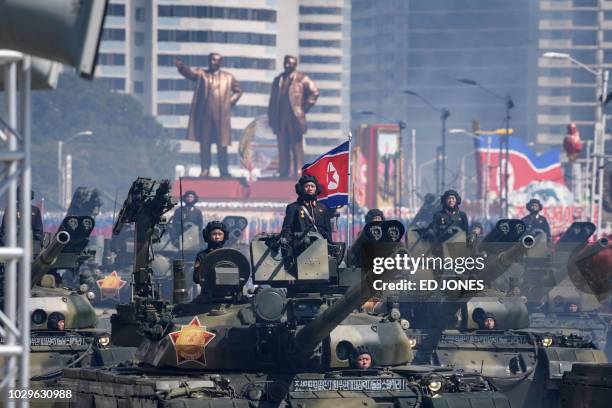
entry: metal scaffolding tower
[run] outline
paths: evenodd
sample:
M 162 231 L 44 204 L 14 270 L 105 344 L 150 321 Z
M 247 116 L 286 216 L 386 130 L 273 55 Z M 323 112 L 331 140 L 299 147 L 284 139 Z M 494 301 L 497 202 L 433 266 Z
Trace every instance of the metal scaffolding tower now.
M 5 213 L 4 246 L 0 248 L 0 262 L 4 262 L 4 271 L 1 278 L 4 285 L 3 305 L 0 314 L 0 355 L 6 363 L 0 368 L 0 393 L 4 398 L 6 407 L 14 407 L 16 402 L 8 401 L 7 389 L 15 387 L 29 389 L 30 312 L 29 307 L 32 245 L 31 238 L 31 160 L 30 116 L 31 58 L 19 52 L 0 49 L 0 73 L 3 79 L 3 91 L 5 98 L 5 111 L 0 113 L 0 161 L 3 165 L 0 171 L 0 196 L 5 196 Z M 20 406 L 27 407 L 29 402 L 20 400 Z

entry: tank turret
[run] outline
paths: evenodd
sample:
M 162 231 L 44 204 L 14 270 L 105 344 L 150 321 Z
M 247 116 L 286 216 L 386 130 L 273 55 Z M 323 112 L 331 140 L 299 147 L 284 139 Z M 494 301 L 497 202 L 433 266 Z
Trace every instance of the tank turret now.
M 576 362 L 605 362 L 605 356 L 594 344 L 594 337 L 585 336 L 586 325 L 601 329 L 603 325 L 591 318 L 580 324 L 574 319 L 571 327 L 564 331 L 560 326 L 534 327 L 535 313 L 530 314 L 527 307 L 532 299 L 530 295 L 546 288 L 534 284 L 528 292 L 524 283 L 543 276 L 529 269 L 531 251 L 542 244 L 541 237 L 524 235 L 524 226 L 519 220 L 500 220 L 493 231 L 478 244 L 473 256 L 486 255 L 483 271 L 463 274 L 460 279 L 482 278 L 487 282 L 487 288 L 477 292 L 464 291 L 453 298 L 448 296 L 437 302 L 400 304 L 401 317 L 410 321 L 411 327 L 405 331 L 415 343 L 415 362 L 455 367 L 471 373 L 479 373 L 488 378 L 508 396 L 513 406 L 522 407 L 541 406 L 549 408 L 558 406 L 559 388 L 563 374 Z M 602 242 L 590 245 L 584 244 L 593 231 L 590 223 L 576 223 L 554 247 L 559 252 L 548 261 L 548 269 L 561 259 L 574 260 L 578 273 L 587 266 L 583 261 L 593 259 L 601 253 Z M 435 245 L 422 240 L 416 244 L 427 250 Z M 552 255 L 538 252 L 536 258 L 550 257 Z M 545 272 L 541 262 L 536 270 Z M 562 265 L 567 277 L 568 264 Z
M 62 250 L 70 241 L 70 234 L 66 231 L 58 231 L 52 239 L 48 246 L 45 247 L 34 260 L 31 267 L 32 276 L 31 281 L 33 286 L 47 273 L 57 259 Z

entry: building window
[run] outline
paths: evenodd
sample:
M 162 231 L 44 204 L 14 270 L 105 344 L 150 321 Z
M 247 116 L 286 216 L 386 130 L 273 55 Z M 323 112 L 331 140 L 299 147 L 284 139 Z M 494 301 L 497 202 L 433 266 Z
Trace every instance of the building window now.
M 331 15 L 342 15 L 342 8 L 338 7 L 318 7 L 304 6 L 300 6 L 299 9 L 300 14 L 308 14 Z
M 307 63 L 328 64 L 341 64 L 342 60 L 342 57 L 331 56 L 311 55 L 300 56 L 300 63 Z
M 102 40 L 107 41 L 125 41 L 125 30 L 123 29 L 112 29 L 104 28 L 102 34 Z
M 342 24 L 324 23 L 300 23 L 299 26 L 300 31 L 342 31 Z
M 228 56 L 223 58 L 221 63 L 222 67 L 246 69 L 275 70 L 275 59 L 257 58 Z M 158 57 L 158 65 L 163 66 L 174 66 L 174 62 L 177 58 L 181 60 L 186 64 L 195 67 L 201 67 L 208 66 L 208 55 L 180 55 L 160 54 Z
M 306 137 L 305 139 L 306 145 L 311 146 L 335 146 L 342 142 L 337 139 L 332 138 L 312 137 Z
M 120 66 L 125 65 L 125 55 L 116 53 L 99 53 L 97 57 L 97 62 L 99 65 Z
M 341 48 L 341 40 L 332 40 L 310 39 L 299 39 L 299 47 L 318 47 L 337 48 Z
M 187 137 L 187 129 L 185 128 L 173 128 L 171 129 L 166 129 L 169 133 L 171 138 L 176 139 L 186 139 Z
M 108 78 L 98 78 L 95 80 L 100 81 L 105 85 L 105 86 L 113 90 L 122 91 L 126 90 L 125 89 L 125 79 L 121 78 L 110 78 L 106 77 Z
M 314 80 L 341 80 L 341 74 L 339 73 L 314 72 L 313 72 L 308 74 L 309 77 Z
M 140 46 L 144 45 L 145 40 L 144 42 L 145 37 L 144 32 L 135 32 L 134 39 L 135 44 L 136 46 Z
M 135 10 L 135 21 L 140 22 L 144 22 L 145 20 L 145 11 L 144 7 L 136 7 Z
M 184 79 L 158 79 L 157 86 L 158 91 L 192 91 L 195 87 L 195 83 Z M 269 94 L 271 89 L 271 83 L 254 81 L 240 81 L 240 86 L 245 93 Z
M 134 92 L 137 94 L 143 94 L 144 92 L 144 82 L 142 81 L 134 81 Z
M 277 16 L 276 11 L 263 9 L 238 8 L 224 7 L 202 6 L 163 5 L 158 5 L 158 15 L 161 17 L 174 17 L 197 18 L 208 18 L 225 19 L 244 20 L 259 21 L 276 22 Z
M 144 70 L 144 66 L 145 62 L 144 57 L 135 57 L 134 60 L 134 68 L 137 70 Z
M 320 89 L 320 96 L 323 97 L 337 97 L 341 96 L 341 90 L 337 89 Z
M 273 34 L 265 34 L 238 32 L 206 31 L 169 30 L 158 30 L 158 42 L 186 42 L 209 43 L 229 43 L 240 44 L 263 45 L 273 46 L 276 45 L 276 36 Z
M 320 105 L 314 105 L 309 111 L 309 113 L 340 113 L 340 106 Z
M 191 104 L 181 104 L 159 103 L 157 111 L 158 115 L 189 115 L 191 108 Z M 265 115 L 267 112 L 267 106 L 259 106 L 237 105 L 232 110 L 232 114 L 237 117 L 244 117 L 251 118 L 256 116 Z
M 107 10 L 107 16 L 125 16 L 125 5 L 121 4 L 109 4 Z
M 195 82 L 184 80 L 186 79 L 158 79 L 157 83 L 157 87 L 158 91 L 189 91 L 195 89 Z
M 336 122 L 335 122 L 334 122 L 312 121 L 314 122 L 309 122 L 308 125 L 309 129 L 330 130 L 335 130 L 340 129 L 340 123 Z

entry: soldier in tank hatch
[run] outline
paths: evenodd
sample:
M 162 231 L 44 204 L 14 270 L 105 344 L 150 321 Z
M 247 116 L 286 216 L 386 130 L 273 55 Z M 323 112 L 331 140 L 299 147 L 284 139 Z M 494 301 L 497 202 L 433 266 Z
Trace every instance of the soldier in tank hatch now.
M 348 257 L 349 264 L 355 266 L 362 266 L 362 254 L 363 246 L 367 239 L 366 235 L 363 230 L 359 234 L 357 238 L 349 250 Z M 383 212 L 379 209 L 374 208 L 368 211 L 365 216 L 365 223 L 366 225 L 372 222 L 381 222 L 385 220 Z
M 183 224 L 187 223 L 191 223 L 197 226 L 199 232 L 204 228 L 202 211 L 195 206 L 199 199 L 195 191 L 189 190 L 183 194 L 182 198 L 184 205 L 176 210 L 172 220 L 173 229 L 180 234 L 181 229 L 180 225 L 182 220 Z
M 290 204 L 286 208 L 286 213 L 281 231 L 281 238 L 285 244 L 289 241 L 293 234 L 299 234 L 304 233 L 307 229 L 320 234 L 331 243 L 331 231 L 332 231 L 328 207 L 317 201 L 317 196 L 321 190 L 316 177 L 307 175 L 301 177 L 295 186 L 295 190 L 298 196 L 296 201 Z
M 374 366 L 375 364 L 373 356 L 371 352 L 367 346 L 359 346 L 354 348 L 349 359 L 351 368 L 362 369 L 368 369 Z
M 467 234 L 468 230 L 468 222 L 466 214 L 459 209 L 461 202 L 461 196 L 454 190 L 447 190 L 441 197 L 442 210 L 435 214 L 433 220 L 433 229 L 436 240 L 441 243 L 446 241 L 454 234 L 457 229 L 461 230 Z
M 526 233 L 531 234 L 535 230 L 542 230 L 546 235 L 549 242 L 551 239 L 551 232 L 549 224 L 547 220 L 544 216 L 539 214 L 542 211 L 543 207 L 541 203 L 538 199 L 533 198 L 527 203 L 526 207 L 529 212 L 530 213 L 521 220 L 525 223 L 526 229 Z
M 203 231 L 203 239 L 208 244 L 206 249 L 201 251 L 196 255 L 196 259 L 194 263 L 194 277 L 193 275 L 194 282 L 199 284 L 201 279 L 199 275 L 199 270 L 207 255 L 214 251 L 223 247 L 228 238 L 228 230 L 224 223 L 220 221 L 210 221 Z

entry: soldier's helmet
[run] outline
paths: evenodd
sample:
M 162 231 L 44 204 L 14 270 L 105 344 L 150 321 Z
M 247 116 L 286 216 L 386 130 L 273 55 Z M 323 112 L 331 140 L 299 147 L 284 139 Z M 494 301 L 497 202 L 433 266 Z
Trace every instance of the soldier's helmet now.
M 456 200 L 455 208 L 458 208 L 460 205 L 462 200 L 461 199 L 461 195 L 460 197 L 459 193 L 454 190 L 446 190 L 440 199 L 442 206 L 446 208 L 447 207 L 446 202 L 446 201 L 449 196 L 453 196 L 457 199 Z
M 301 197 L 306 195 L 303 187 L 306 183 L 311 182 L 315 184 L 316 185 L 316 189 L 315 196 L 319 194 L 322 191 L 321 186 L 316 177 L 311 175 L 302 175 L 298 181 L 299 182 L 295 184 L 295 190 L 297 195 Z
M 541 201 L 535 198 L 532 198 L 526 205 L 526 209 L 530 212 L 534 212 L 532 209 L 533 204 L 537 204 L 538 205 L 538 209 L 539 210 L 535 211 L 536 213 L 542 210 L 543 207 Z
M 222 240 L 221 245 L 225 244 L 229 237 L 229 233 L 227 227 L 223 222 L 219 221 L 210 221 L 206 226 L 203 231 L 203 238 L 206 243 L 210 244 L 212 243 L 211 234 L 213 230 L 219 230 L 223 231 L 224 235 L 223 242 Z
M 373 218 L 377 217 L 381 217 L 384 221 L 385 219 L 383 212 L 379 209 L 370 209 L 366 214 L 365 218 L 366 224 L 372 222 Z
M 192 190 L 189 190 L 185 192 L 182 197 L 183 202 L 187 202 L 187 198 L 189 195 L 193 195 L 195 199 L 194 198 L 194 203 L 198 202 L 199 200 L 199 198 L 196 192 Z
M 375 366 L 375 360 L 373 355 L 370 349 L 366 346 L 358 346 L 353 349 L 349 358 L 350 366 L 354 368 L 358 367 L 357 366 L 357 360 L 360 355 L 367 354 L 370 356 L 371 360 L 370 368 Z

